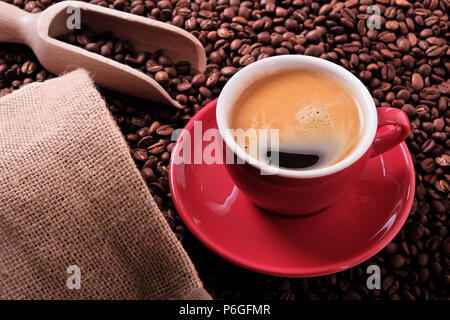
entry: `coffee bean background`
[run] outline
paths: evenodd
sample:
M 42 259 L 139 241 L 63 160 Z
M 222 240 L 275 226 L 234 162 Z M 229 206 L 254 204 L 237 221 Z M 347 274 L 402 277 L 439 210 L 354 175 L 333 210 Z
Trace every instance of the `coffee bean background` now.
M 140 69 L 159 81 L 184 108 L 176 109 L 134 99 L 112 92 L 102 91 L 113 115 L 127 139 L 133 157 L 158 205 L 181 242 L 191 257 L 208 291 L 217 299 L 261 299 L 358 300 L 362 299 L 425 300 L 449 299 L 450 275 L 449 269 L 450 245 L 448 212 L 450 207 L 449 192 L 450 175 L 448 169 L 450 163 L 449 54 L 449 0 L 408 1 L 404 0 L 361 0 L 335 1 L 287 0 L 278 1 L 268 0 L 243 1 L 239 0 L 160 0 L 92 0 L 91 3 L 163 21 L 185 29 L 197 37 L 204 46 L 208 57 L 208 68 L 204 74 L 192 69 L 189 65 L 172 61 L 162 52 L 143 54 L 135 51 L 129 43 L 102 35 L 76 36 L 67 41 Z M 392 243 L 371 259 L 344 272 L 315 278 L 289 279 L 261 275 L 238 267 L 216 256 L 197 241 L 184 226 L 174 207 L 168 187 L 168 166 L 173 145 L 170 136 L 174 129 L 182 128 L 191 117 L 207 103 L 216 97 L 227 80 L 241 68 L 260 59 L 281 54 L 303 54 L 317 56 L 340 64 L 360 78 L 370 90 L 377 106 L 401 108 L 409 115 L 412 129 L 407 141 L 415 165 L 417 185 L 413 208 L 405 225 Z M 0 44 L 0 97 L 32 82 L 53 78 L 39 63 L 30 49 L 20 45 Z M 382 289 L 369 291 L 366 286 L 366 267 L 372 264 L 380 265 L 382 273 Z M 29 12 L 40 12 L 56 1 L 5 0 Z M 381 9 L 381 26 L 379 30 L 366 28 L 367 8 L 374 4 Z

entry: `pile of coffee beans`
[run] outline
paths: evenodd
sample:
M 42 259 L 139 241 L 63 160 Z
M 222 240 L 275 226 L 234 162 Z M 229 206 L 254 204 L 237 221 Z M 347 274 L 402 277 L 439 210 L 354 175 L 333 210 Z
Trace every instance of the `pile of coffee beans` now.
M 109 92 L 103 92 L 111 111 L 129 143 L 132 155 L 164 215 L 193 260 L 206 287 L 215 298 L 345 300 L 375 299 L 408 300 L 448 300 L 450 284 L 449 188 L 450 140 L 450 113 L 449 104 L 450 82 L 449 16 L 450 4 L 447 0 L 356 0 L 338 1 L 286 0 L 177 0 L 92 0 L 91 3 L 163 21 L 185 29 L 198 38 L 205 48 L 208 58 L 206 73 L 185 74 L 179 82 L 191 84 L 189 90 L 181 91 L 184 108 L 179 110 Z M 377 106 L 401 108 L 410 118 L 412 129 L 407 141 L 416 169 L 416 192 L 413 207 L 405 225 L 391 244 L 371 259 L 346 271 L 326 276 L 300 279 L 287 279 L 261 275 L 238 267 L 220 258 L 202 246 L 186 229 L 175 210 L 168 186 L 168 165 L 173 144 L 169 136 L 174 129 L 181 128 L 203 106 L 217 96 L 228 79 L 241 68 L 253 62 L 270 56 L 284 54 L 305 54 L 327 59 L 343 66 L 362 80 L 371 92 Z M 0 44 L 0 97 L 33 81 L 42 81 L 52 76 L 41 67 L 30 50 L 22 46 Z M 6 0 L 29 12 L 39 12 L 52 4 L 53 0 Z M 368 265 L 380 265 L 382 276 L 381 289 L 369 290 L 366 285 Z M 124 64 L 128 53 L 132 66 L 139 53 L 127 48 L 122 52 Z M 165 67 L 177 66 L 172 64 L 165 65 L 155 56 L 149 55 L 138 68 L 150 59 Z M 95 38 L 99 54 L 102 52 L 104 38 Z M 172 86 L 173 94 L 181 94 Z
M 199 88 L 205 82 L 204 75 L 197 70 L 191 68 L 189 61 L 180 61 L 174 64 L 170 57 L 160 50 L 153 53 L 135 50 L 132 42 L 116 38 L 112 32 L 105 32 L 101 34 L 95 34 L 90 30 L 89 26 L 81 26 L 81 29 L 76 29 L 58 38 L 58 39 L 73 45 L 76 45 L 94 53 L 100 54 L 105 57 L 130 66 L 146 74 L 158 82 L 169 94 L 176 101 L 184 107 L 188 102 L 188 96 L 196 93 L 195 88 Z M 203 87 L 201 92 L 206 92 L 210 89 Z M 207 92 L 207 96 L 212 97 L 211 93 Z

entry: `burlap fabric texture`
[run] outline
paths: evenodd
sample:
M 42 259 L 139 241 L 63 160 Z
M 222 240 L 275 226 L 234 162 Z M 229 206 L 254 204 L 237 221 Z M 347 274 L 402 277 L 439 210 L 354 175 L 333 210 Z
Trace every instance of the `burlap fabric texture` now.
M 188 256 L 172 232 L 152 198 L 129 153 L 128 146 L 86 71 L 80 70 L 39 84 L 31 84 L 0 99 L 0 299 L 209 299 Z

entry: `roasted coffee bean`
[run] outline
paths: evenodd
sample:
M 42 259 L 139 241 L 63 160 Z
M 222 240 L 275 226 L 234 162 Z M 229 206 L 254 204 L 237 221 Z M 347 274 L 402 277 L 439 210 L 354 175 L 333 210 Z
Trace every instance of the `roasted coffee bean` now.
M 231 77 L 233 75 L 237 72 L 237 69 L 235 67 L 229 66 L 230 67 L 225 67 L 221 70 L 221 74 L 227 77 Z
M 29 75 L 33 74 L 36 70 L 37 66 L 35 62 L 31 61 L 27 61 L 22 65 L 21 72 L 24 74 Z
M 420 93 L 420 97 L 427 100 L 434 100 L 439 98 L 441 94 L 441 93 L 438 88 L 434 87 L 428 87 L 423 89 L 422 89 Z
M 139 140 L 138 145 L 137 143 L 137 148 L 140 149 L 146 149 L 155 142 L 155 140 L 154 138 L 150 136 L 146 136 Z
M 378 35 L 378 39 L 383 42 L 394 42 L 396 38 L 396 37 L 395 33 L 384 31 L 386 32 L 382 32 Z
M 430 158 L 427 158 L 420 162 L 421 167 L 424 172 L 428 173 L 432 172 L 435 168 L 435 164 L 434 159 Z
M 410 119 L 413 119 L 415 115 L 416 110 L 413 106 L 409 104 L 404 104 L 401 109 L 407 114 Z
M 108 57 L 110 57 L 112 54 L 112 46 L 111 46 L 107 44 L 103 45 L 100 49 L 100 51 L 101 55 Z
M 414 242 L 420 239 L 423 234 L 424 230 L 424 228 L 422 224 L 418 223 L 413 223 L 415 224 L 410 225 L 409 230 L 409 239 Z
M 149 167 L 144 167 L 141 169 L 141 173 L 146 182 L 152 182 L 156 181 L 157 178 L 153 170 Z
M 198 73 L 192 78 L 192 82 L 191 83 L 193 87 L 197 88 L 201 86 L 205 83 L 206 79 L 205 75 L 202 73 Z
M 420 91 L 424 86 L 424 82 L 422 76 L 418 73 L 414 73 L 412 76 L 412 87 L 413 87 L 415 91 Z
M 175 68 L 180 75 L 184 75 L 189 73 L 191 69 L 190 63 L 185 61 L 181 61 L 175 64 Z
M 155 155 L 162 154 L 160 153 L 164 152 L 165 147 L 163 143 L 160 141 L 148 147 L 147 150 L 150 154 Z
M 311 31 L 306 34 L 306 39 L 313 42 L 317 42 L 321 39 L 322 35 L 322 32 L 320 30 L 316 29 Z
M 147 151 L 144 149 L 136 149 L 134 150 L 133 151 L 133 156 L 136 161 L 143 162 L 147 160 L 148 158 Z
M 97 43 L 89 43 L 85 45 L 85 49 L 91 52 L 98 53 L 99 51 L 99 47 Z
M 178 89 L 176 90 L 180 92 L 184 92 L 188 91 L 192 88 L 192 84 L 190 83 L 181 83 L 179 84 L 178 84 L 176 88 Z
M 156 129 L 156 133 L 161 136 L 170 136 L 174 130 L 174 128 L 168 125 L 161 125 Z
M 390 260 L 390 264 L 392 268 L 397 269 L 398 269 L 402 268 L 405 264 L 405 259 L 402 255 L 398 254 L 392 256 Z
M 443 154 L 445 155 L 440 156 L 435 159 L 436 164 L 442 167 L 448 167 L 450 164 L 450 156 L 447 154 Z
M 165 84 L 170 79 L 168 73 L 165 71 L 161 71 L 163 70 L 159 71 L 155 74 L 154 78 L 158 83 Z
M 148 130 L 148 134 L 152 135 L 153 134 L 156 132 L 157 128 L 161 125 L 159 121 L 154 121 L 150 126 Z
M 172 60 L 167 55 L 163 54 L 159 54 L 157 58 L 157 63 L 163 66 L 168 66 L 172 65 Z
M 176 101 L 182 105 L 186 105 L 188 102 L 188 97 L 184 94 L 177 94 L 175 98 Z

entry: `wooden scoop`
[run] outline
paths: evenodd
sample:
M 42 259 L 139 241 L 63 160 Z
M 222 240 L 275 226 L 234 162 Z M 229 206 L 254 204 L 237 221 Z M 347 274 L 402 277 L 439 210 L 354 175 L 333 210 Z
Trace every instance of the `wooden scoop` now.
M 53 5 L 41 13 L 33 14 L 28 13 L 12 5 L 0 1 L 0 42 L 7 42 L 25 44 L 31 47 L 41 64 L 49 71 L 55 74 L 60 74 L 74 70 L 81 67 L 89 71 L 95 82 L 101 87 L 136 97 L 182 108 L 180 104 L 170 97 L 166 90 L 149 76 L 131 67 L 100 55 L 55 39 L 69 32 L 66 24 L 68 19 L 73 13 L 72 9 L 68 11 L 68 8 L 80 8 L 81 18 L 81 23 L 88 25 L 95 34 L 110 31 L 118 38 L 131 41 L 137 50 L 152 52 L 161 49 L 175 62 L 188 60 L 193 68 L 204 71 L 206 67 L 206 55 L 202 45 L 193 35 L 175 26 L 143 17 L 77 1 L 65 1 Z

